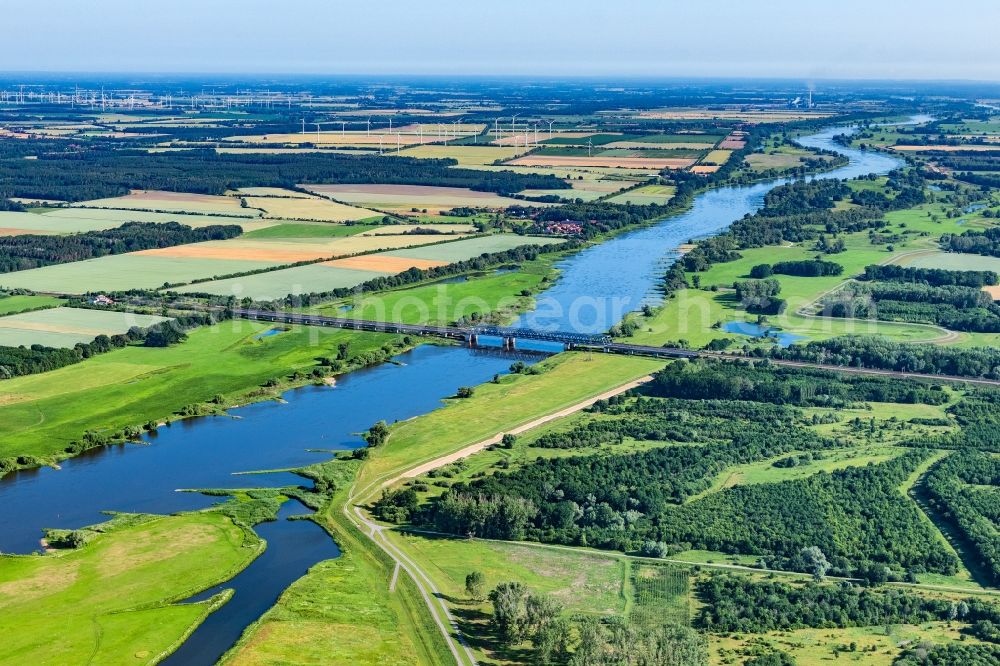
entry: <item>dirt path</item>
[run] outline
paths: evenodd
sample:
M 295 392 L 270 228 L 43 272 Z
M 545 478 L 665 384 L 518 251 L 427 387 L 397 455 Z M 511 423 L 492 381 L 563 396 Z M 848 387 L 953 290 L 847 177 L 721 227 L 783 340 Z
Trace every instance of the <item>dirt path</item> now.
M 591 406 L 600 400 L 607 399 L 632 389 L 652 380 L 652 376 L 645 376 L 560 410 L 515 427 L 505 432 L 498 433 L 490 438 L 468 446 L 455 452 L 424 463 L 405 471 L 398 475 L 383 482 L 381 487 L 387 487 L 404 479 L 413 478 L 433 470 L 450 464 L 479 452 L 492 445 L 500 443 L 504 434 L 510 434 L 517 435 L 557 419 L 567 416 Z
M 430 578 L 413 559 L 409 557 L 385 536 L 385 527 L 376 523 L 364 513 L 360 504 L 372 496 L 374 483 L 361 490 L 352 487 L 342 511 L 364 537 L 394 560 L 394 568 L 388 592 L 394 592 L 400 570 L 406 573 L 414 582 L 457 664 L 474 666 L 477 662 L 467 641 L 461 631 L 457 620 L 448 607 L 440 591 Z M 499 443 L 505 433 L 501 432 L 485 440 L 452 453 L 418 465 L 383 481 L 379 487 L 390 486 L 404 479 L 414 477 L 478 452 L 493 444 Z M 618 395 L 651 380 L 652 376 L 645 376 L 570 406 L 518 426 L 507 431 L 511 434 L 518 434 L 554 420 L 582 410 L 601 400 Z

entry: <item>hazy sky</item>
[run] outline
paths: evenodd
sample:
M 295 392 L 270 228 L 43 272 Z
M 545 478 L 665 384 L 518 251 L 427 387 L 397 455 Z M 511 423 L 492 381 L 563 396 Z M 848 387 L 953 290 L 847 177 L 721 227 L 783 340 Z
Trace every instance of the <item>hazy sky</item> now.
M 377 74 L 459 74 L 687 76 L 757 76 L 823 78 L 1000 79 L 1000 49 L 995 48 L 1000 2 L 987 0 L 498 0 L 343 1 L 339 0 L 96 0 L 0 0 L 0 14 L 9 21 L 0 35 L 0 70 L 63 71 Z

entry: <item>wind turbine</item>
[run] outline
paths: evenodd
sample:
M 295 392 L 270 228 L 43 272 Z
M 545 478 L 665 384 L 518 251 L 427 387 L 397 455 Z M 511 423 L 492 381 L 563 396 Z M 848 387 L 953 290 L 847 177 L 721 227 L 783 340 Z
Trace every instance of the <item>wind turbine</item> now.
M 371 122 L 371 117 L 369 116 L 367 120 L 367 129 L 366 133 L 369 137 L 370 136 Z
M 301 120 L 302 127 L 301 134 L 305 135 L 304 134 L 306 133 L 306 129 L 305 128 L 306 122 L 304 118 L 302 119 Z
M 398 131 L 396 133 L 396 154 L 399 155 L 400 151 L 400 135 Z
M 512 138 L 512 140 L 516 133 L 515 125 L 515 121 L 516 117 L 521 114 L 514 114 L 512 117 L 511 128 Z
M 495 141 L 499 143 L 500 139 L 499 118 L 495 118 Z
M 592 157 L 592 139 L 588 137 L 588 157 Z
M 316 132 L 317 140 L 320 136 L 320 123 L 318 122 L 315 123 L 316 127 Z
M 549 125 L 548 138 L 552 140 L 552 129 L 554 121 L 549 121 Z
M 346 130 L 346 121 L 341 121 L 342 127 L 342 135 L 344 135 Z
M 383 152 L 383 135 L 380 134 L 378 138 L 379 138 L 379 154 L 381 155 Z

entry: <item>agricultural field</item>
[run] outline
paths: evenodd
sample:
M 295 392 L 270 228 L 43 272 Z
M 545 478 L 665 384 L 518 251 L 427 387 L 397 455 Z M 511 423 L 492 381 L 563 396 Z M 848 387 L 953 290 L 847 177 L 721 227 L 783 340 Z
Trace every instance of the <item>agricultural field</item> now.
M 721 166 L 725 164 L 729 159 L 733 151 L 731 150 L 711 150 L 706 156 L 701 159 L 701 164 L 709 164 Z
M 921 253 L 902 258 L 898 263 L 915 268 L 932 268 L 948 270 L 991 271 L 1000 272 L 1000 258 L 980 255 L 950 252 L 941 252 L 933 251 L 931 252 Z
M 357 235 L 380 229 L 378 226 L 362 224 L 356 225 L 346 225 L 304 222 L 282 222 L 273 226 L 253 231 L 242 235 L 242 239 L 282 239 L 305 238 L 331 238 Z
M 643 111 L 637 114 L 640 118 L 663 120 L 731 120 L 756 124 L 761 123 L 778 123 L 798 120 L 819 119 L 827 117 L 833 114 L 827 112 L 813 111 L 761 110 L 755 111 L 735 110 L 673 109 Z
M 562 156 L 556 155 L 531 155 L 514 159 L 506 163 L 515 166 L 542 167 L 593 167 L 658 170 L 667 169 L 683 169 L 692 165 L 695 160 L 691 158 L 668 157 L 664 158 L 607 156 L 598 154 L 590 157 L 583 155 Z
M 28 234 L 64 234 L 111 229 L 128 222 L 149 222 L 156 223 L 177 222 L 194 228 L 215 225 L 235 224 L 247 231 L 273 226 L 277 222 L 240 217 L 177 213 L 163 213 L 148 211 L 108 209 L 87 209 L 74 207 L 70 208 L 38 209 L 31 212 L 14 212 L 0 211 L 0 236 Z
M 428 159 L 450 158 L 457 160 L 458 166 L 487 165 L 493 164 L 498 161 L 506 161 L 523 154 L 526 150 L 522 147 L 508 147 L 484 145 L 424 145 L 401 151 L 400 156 Z
M 497 252 L 525 245 L 553 243 L 555 239 L 534 238 L 511 235 L 500 235 L 466 239 L 448 243 L 440 243 L 440 235 L 377 236 L 356 236 L 351 238 L 378 244 L 397 238 L 410 239 L 422 239 L 425 243 L 438 243 L 422 249 L 411 247 L 406 250 L 394 250 L 282 269 L 251 275 L 197 283 L 170 290 L 180 293 L 205 293 L 217 295 L 236 295 L 242 298 L 248 296 L 256 300 L 272 300 L 294 293 L 323 292 L 341 288 L 351 288 L 375 278 L 402 272 L 412 267 L 425 268 L 440 266 L 475 257 L 484 253 Z
M 521 205 L 522 202 L 488 192 L 481 192 L 463 188 L 411 185 L 360 185 L 310 185 L 306 188 L 321 195 L 343 202 L 404 215 L 419 213 L 439 213 L 458 207 L 476 207 L 500 209 L 513 205 Z
M 132 288 L 156 289 L 166 284 L 185 284 L 214 277 L 278 267 L 293 263 L 440 242 L 441 238 L 435 235 L 363 236 L 359 234 L 351 236 L 309 236 L 295 235 L 285 238 L 268 234 L 263 237 L 240 237 L 224 241 L 212 241 L 130 253 L 44 267 L 0 275 L 0 285 L 11 288 L 23 288 L 35 291 L 58 293 L 77 293 L 125 290 Z
M 381 215 L 377 212 L 358 207 L 346 205 L 320 197 L 265 197 L 245 196 L 241 199 L 246 202 L 247 208 L 263 210 L 265 218 L 274 218 L 334 222 L 359 221 L 371 218 L 380 219 Z
M 618 194 L 607 199 L 608 203 L 630 203 L 638 205 L 646 205 L 650 204 L 665 205 L 674 195 L 676 188 L 670 185 L 649 185 Z
M 9 663 L 149 663 L 169 651 L 210 613 L 214 605 L 224 601 L 219 597 L 193 603 L 176 603 L 225 579 L 249 564 L 260 552 L 263 545 L 251 531 L 237 526 L 219 513 L 207 512 L 166 517 L 118 516 L 112 523 L 122 523 L 78 548 L 43 555 L 0 557 L 0 607 L 8 634 L 0 650 L 0 660 Z
M 242 207 L 239 200 L 231 197 L 177 192 L 153 191 L 135 191 L 126 196 L 86 201 L 74 204 L 75 207 L 96 208 L 107 208 L 131 210 L 145 210 L 149 211 L 220 215 L 238 217 L 258 217 L 260 212 Z
M 169 319 L 164 317 L 121 312 L 63 307 L 52 307 L 0 317 L 0 346 L 30 346 L 36 343 L 55 348 L 70 347 L 80 342 L 89 343 L 99 335 L 109 335 L 125 333 L 132 327 L 146 328 Z M 6 299 L 0 299 L 1 309 Z
M 281 265 L 281 261 L 259 261 L 216 257 L 199 259 L 173 256 L 147 256 L 131 253 L 44 267 L 0 275 L 0 286 L 27 289 L 40 292 L 80 294 L 88 292 L 114 291 L 135 288 L 156 289 L 167 283 L 184 283 L 207 277 L 256 270 Z
M 513 234 L 495 234 L 448 243 L 440 243 L 435 245 L 419 248 L 415 247 L 390 251 L 383 253 L 387 256 L 436 261 L 451 263 L 473 258 L 483 254 L 500 252 L 526 245 L 549 245 L 562 242 L 562 239 L 533 236 L 521 236 Z
M 50 296 L 32 295 L 4 295 L 0 294 L 0 316 L 9 315 L 27 311 L 53 307 L 57 307 L 63 303 L 62 299 Z

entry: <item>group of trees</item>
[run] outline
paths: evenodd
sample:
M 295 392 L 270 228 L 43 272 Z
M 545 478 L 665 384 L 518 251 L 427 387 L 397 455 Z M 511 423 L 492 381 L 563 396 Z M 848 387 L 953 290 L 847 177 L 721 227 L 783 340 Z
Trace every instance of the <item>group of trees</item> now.
M 938 324 L 952 330 L 980 332 L 1000 332 L 1000 305 L 995 304 L 991 296 L 979 287 L 949 285 L 941 286 L 932 286 L 922 282 L 894 281 L 890 282 L 869 281 L 854 284 L 823 299 L 823 310 L 826 316 L 860 318 L 874 318 L 883 320 Z
M 365 154 L 323 153 L 274 154 L 222 154 L 212 148 L 151 154 L 144 150 L 117 149 L 99 144 L 76 145 L 75 149 L 36 153 L 38 159 L 0 158 L 0 198 L 21 197 L 75 201 L 124 195 L 132 189 L 167 190 L 221 195 L 230 190 L 251 186 L 294 188 L 301 183 L 371 183 L 452 186 L 511 195 L 526 189 L 568 189 L 571 185 L 552 175 L 523 174 L 512 171 L 486 171 L 457 168 L 455 159 L 423 159 Z
M 548 596 L 532 593 L 520 582 L 500 582 L 488 595 L 491 604 L 490 629 L 502 645 L 511 648 L 530 643 L 530 662 L 536 664 L 567 664 L 571 666 L 705 666 L 707 662 L 707 642 L 699 633 L 685 626 L 662 624 L 648 625 L 617 617 L 599 618 L 567 615 L 559 602 Z
M 843 273 L 844 269 L 841 264 L 817 259 L 809 260 L 785 261 L 772 264 L 758 264 L 751 269 L 750 276 L 757 279 L 767 278 L 774 274 L 779 274 L 806 277 L 835 276 Z
M 777 297 L 781 290 L 781 284 L 775 278 L 766 278 L 762 279 L 753 279 L 738 281 L 733 284 L 737 298 L 748 312 L 756 314 L 771 315 L 780 314 L 784 309 L 786 304 L 784 300 Z
M 236 225 L 211 225 L 195 229 L 175 222 L 157 223 L 128 222 L 116 228 L 68 235 L 37 235 L 31 234 L 7 236 L 0 236 L 0 273 L 24 270 L 47 265 L 77 261 L 109 255 L 214 240 L 226 240 L 240 235 L 243 229 Z
M 862 279 L 867 281 L 900 282 L 923 284 L 935 287 L 954 286 L 960 286 L 976 288 L 998 284 L 1000 277 L 995 271 L 961 271 L 927 268 L 917 268 L 901 266 L 896 264 L 874 264 L 866 266 Z
M 938 644 L 929 644 L 925 642 L 921 642 L 916 645 L 907 648 L 901 656 L 893 662 L 894 666 L 989 666 L 1000 662 L 1000 645 L 953 642 Z
M 897 342 L 881 336 L 843 336 L 825 340 L 793 345 L 785 348 L 758 349 L 753 351 L 754 355 L 799 361 L 905 372 L 1000 379 L 1000 349 L 989 347 L 958 348 L 927 344 L 914 344 Z
M 1000 257 L 1000 228 L 990 228 L 982 230 L 969 230 L 959 234 L 944 234 L 941 238 L 941 245 L 943 249 L 954 252 Z
M 806 628 L 823 628 L 902 624 L 919 624 L 924 622 L 958 620 L 969 622 L 1000 620 L 1000 608 L 992 604 L 973 599 L 958 601 L 923 596 L 896 589 L 872 589 L 845 582 L 834 585 L 813 583 L 798 585 L 775 581 L 756 581 L 744 576 L 720 574 L 698 580 L 696 594 L 703 605 L 696 618 L 696 626 L 711 632 L 742 632 L 759 633 Z

